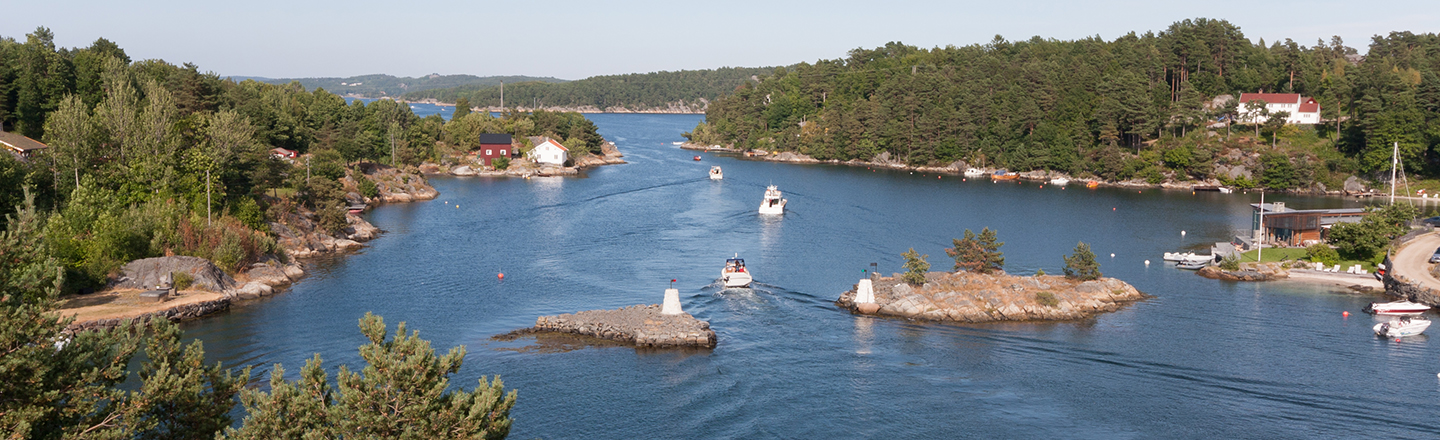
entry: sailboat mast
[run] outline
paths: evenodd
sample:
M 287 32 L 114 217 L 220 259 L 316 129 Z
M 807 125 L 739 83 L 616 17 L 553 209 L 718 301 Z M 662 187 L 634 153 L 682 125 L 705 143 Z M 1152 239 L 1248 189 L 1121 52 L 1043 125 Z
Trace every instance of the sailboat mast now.
M 1391 185 L 1389 198 L 1390 204 L 1394 204 L 1396 175 L 1398 166 L 1398 142 L 1395 142 L 1392 157 L 1392 174 L 1390 184 Z

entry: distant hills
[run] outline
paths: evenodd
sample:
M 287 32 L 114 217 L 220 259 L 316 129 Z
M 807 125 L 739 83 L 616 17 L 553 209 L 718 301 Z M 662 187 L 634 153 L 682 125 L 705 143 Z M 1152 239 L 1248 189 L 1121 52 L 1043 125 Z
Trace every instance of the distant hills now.
M 427 90 L 468 86 L 482 87 L 497 86 L 502 82 L 509 83 L 563 83 L 568 81 L 551 77 L 511 76 L 494 76 L 482 77 L 471 75 L 443 75 L 435 74 L 419 77 L 399 77 L 381 74 L 372 74 L 345 78 L 333 77 L 311 78 L 273 78 L 238 76 L 228 77 L 238 82 L 248 80 L 272 84 L 286 84 L 297 80 L 308 92 L 320 88 L 342 95 L 356 95 L 370 98 L 389 97 L 398 97 L 407 93 Z
M 704 112 L 710 102 L 721 96 L 730 94 L 741 85 L 768 76 L 774 71 L 774 67 L 726 67 L 715 69 L 670 71 L 616 75 L 597 76 L 575 81 L 525 82 L 505 80 L 505 105 L 512 108 L 539 108 L 578 111 L 696 113 Z M 496 108 L 500 107 L 500 92 L 498 84 L 471 84 L 445 88 L 412 89 L 402 96 L 410 100 L 432 99 L 441 102 L 452 103 L 463 96 L 474 106 Z

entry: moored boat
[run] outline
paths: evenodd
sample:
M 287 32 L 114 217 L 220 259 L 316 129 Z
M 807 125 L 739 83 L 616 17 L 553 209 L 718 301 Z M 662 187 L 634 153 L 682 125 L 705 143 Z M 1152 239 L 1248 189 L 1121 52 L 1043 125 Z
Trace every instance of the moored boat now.
M 709 172 L 709 178 L 712 180 L 723 180 L 723 174 L 722 170 L 720 166 L 712 166 Z
M 992 180 L 1013 180 L 1019 178 L 1019 173 L 1010 173 L 1006 170 L 1003 169 L 995 171 L 992 175 Z
M 702 157 L 698 155 L 697 155 L 692 159 L 695 161 L 701 161 L 702 159 Z
M 1090 181 L 1086 181 L 1086 188 L 1096 188 L 1100 185 L 1098 181 L 1092 181 L 1094 180 Z
M 1182 261 L 1177 263 L 1176 268 L 1180 269 L 1189 270 L 1198 270 L 1210 265 L 1210 261 L 1195 261 Z
M 1063 177 L 1055 177 L 1057 178 L 1053 178 L 1048 182 L 1052 185 L 1061 186 L 1066 186 L 1071 181 L 1067 178 Z
M 1387 322 L 1376 324 L 1373 329 L 1377 336 L 1392 338 L 1420 335 L 1427 329 L 1431 322 L 1425 318 L 1419 317 L 1410 317 L 1408 316 Z
M 746 267 L 743 259 L 739 258 L 737 253 L 734 258 L 727 259 L 725 266 L 722 270 L 721 279 L 726 288 L 740 288 L 749 287 L 753 280 L 753 277 Z
M 782 195 L 775 185 L 769 185 L 766 191 L 758 212 L 763 215 L 783 215 L 787 201 Z
M 1373 313 L 1379 315 L 1389 315 L 1393 316 L 1406 315 L 1418 315 L 1430 309 L 1432 307 L 1423 304 L 1411 302 L 1407 300 L 1402 300 L 1385 303 L 1372 303 L 1363 310 L 1369 313 Z
M 976 168 L 968 168 L 963 172 L 964 177 L 971 178 L 975 178 L 982 177 L 986 174 L 983 170 Z

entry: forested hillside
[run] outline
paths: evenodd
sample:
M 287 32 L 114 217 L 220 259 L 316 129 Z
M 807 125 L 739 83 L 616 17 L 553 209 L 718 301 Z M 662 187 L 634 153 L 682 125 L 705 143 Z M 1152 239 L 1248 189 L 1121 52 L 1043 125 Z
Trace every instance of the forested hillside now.
M 599 76 L 563 83 L 547 83 L 533 82 L 517 83 L 505 82 L 505 106 L 523 108 L 575 108 L 586 107 L 598 110 L 638 111 L 680 108 L 703 111 L 707 103 L 760 76 L 768 75 L 773 68 L 719 68 L 719 69 Z M 407 93 L 404 97 L 411 100 L 433 99 L 450 104 L 464 97 L 474 106 L 499 108 L 501 104 L 501 91 L 499 87 L 472 85 Z
M 591 121 L 576 113 L 509 112 L 497 118 L 486 112 L 459 114 L 448 123 L 437 115 L 420 119 L 408 107 L 391 100 L 346 103 L 343 98 L 319 88 L 310 92 L 296 84 L 273 85 L 254 81 L 234 82 L 189 65 L 176 66 L 157 59 L 132 62 L 123 49 L 104 38 L 85 48 L 57 48 L 50 31 L 42 27 L 21 41 L 0 37 L 0 127 L 42 141 L 50 148 L 28 159 L 0 152 L 0 214 L 14 214 L 28 186 L 45 218 L 44 235 L 50 249 L 67 270 L 66 290 L 100 287 L 111 272 L 127 261 L 170 253 L 210 258 L 226 269 L 239 268 L 276 249 L 267 224 L 299 206 L 317 213 L 323 227 L 332 231 L 345 226 L 343 179 L 365 182 L 348 167 L 360 160 L 405 166 L 443 160 L 474 146 L 480 132 L 507 133 L 519 136 L 549 136 L 561 139 L 575 152 L 598 151 L 602 141 Z M 310 160 L 292 163 L 273 158 L 269 151 L 275 146 L 313 155 Z
M 308 78 L 282 78 L 278 79 L 255 77 L 233 77 L 238 82 L 250 79 L 271 84 L 282 85 L 297 81 L 308 90 L 323 88 L 342 95 L 355 95 L 369 98 L 398 97 L 406 93 L 434 89 L 464 86 L 494 86 L 502 83 L 536 82 L 543 83 L 561 83 L 566 81 L 550 77 L 509 76 L 480 77 L 472 75 L 441 75 L 435 74 L 413 78 L 380 74 L 344 78 L 332 77 Z
M 1270 168 L 1286 168 L 1296 178 L 1273 181 L 1276 188 L 1303 187 L 1322 180 L 1332 184 L 1348 173 L 1388 169 L 1392 142 L 1398 142 L 1408 170 L 1432 176 L 1440 174 L 1440 75 L 1440 36 L 1399 32 L 1374 38 L 1363 58 L 1337 37 L 1308 47 L 1291 40 L 1254 44 L 1235 26 L 1223 20 L 1196 19 L 1177 22 L 1161 32 L 1132 33 L 1108 42 L 1094 37 L 1075 41 L 1033 39 L 1010 42 L 998 36 L 989 44 L 925 49 L 893 43 L 878 48 L 852 50 L 847 58 L 804 63 L 772 73 L 757 84 L 748 83 L 710 105 L 706 120 L 689 135 L 695 142 L 806 153 L 820 159 L 869 160 L 884 151 L 913 165 L 948 164 L 958 160 L 1020 170 L 1045 169 L 1116 179 L 1209 178 L 1215 156 L 1229 147 L 1267 153 Z M 1298 93 L 1318 99 L 1325 121 L 1315 126 L 1249 126 L 1203 130 L 1208 124 L 1232 120 L 1239 109 L 1234 101 L 1208 106 L 1217 96 L 1260 91 L 1279 93 Z

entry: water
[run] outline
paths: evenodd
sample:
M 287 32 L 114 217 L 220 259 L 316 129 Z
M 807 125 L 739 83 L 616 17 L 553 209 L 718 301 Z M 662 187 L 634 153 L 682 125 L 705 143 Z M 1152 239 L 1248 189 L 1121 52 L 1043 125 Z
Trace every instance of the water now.
M 429 103 L 407 103 L 413 113 L 422 118 L 427 117 L 433 114 L 438 114 L 447 121 L 454 115 L 455 106 L 445 106 Z M 347 106 L 357 99 L 363 102 L 367 105 L 379 99 L 376 98 L 368 98 L 344 97 Z
M 1161 253 L 1221 241 L 1249 225 L 1249 207 L 1259 195 L 1070 188 L 984 181 L 832 166 L 802 166 L 748 161 L 681 150 L 671 144 L 701 119 L 683 115 L 589 115 L 631 164 L 597 168 L 580 178 L 505 179 L 435 178 L 439 200 L 379 207 L 368 216 L 387 233 L 358 254 L 316 262 L 310 276 L 286 292 L 186 326 L 187 335 L 203 339 L 210 358 L 231 365 L 258 364 L 257 378 L 281 362 L 293 376 L 313 353 L 321 353 L 332 373 L 342 363 L 360 367 L 357 319 L 372 310 L 392 325 L 403 320 L 441 350 L 464 344 L 470 351 L 454 383 L 472 388 L 479 376 L 499 374 L 519 395 L 512 438 L 729 438 L 920 437 L 1204 438 L 1422 437 L 1440 434 L 1440 346 L 1421 336 L 1397 343 L 1371 336 L 1374 318 L 1357 312 L 1376 297 L 1294 282 L 1232 283 L 1205 279 L 1161 264 Z M 939 269 L 949 267 L 943 249 L 965 229 L 997 228 L 1010 273 L 1058 272 L 1078 240 L 1092 244 L 1105 274 L 1125 280 L 1155 297 L 1087 322 L 948 325 L 850 315 L 831 303 L 875 261 L 884 273 L 899 272 L 900 254 L 912 246 Z M 713 351 L 643 350 L 621 347 L 531 351 L 537 340 L 493 341 L 489 337 L 531 325 L 536 316 L 658 302 L 673 277 L 687 311 L 712 323 L 720 343 Z M 753 291 L 720 290 L 714 282 L 726 256 L 744 257 L 759 282 Z M 786 192 L 790 212 L 781 219 L 761 219 L 754 211 L 770 182 Z M 1358 206 L 1352 199 L 1275 197 L 1296 208 Z M 707 180 L 710 165 L 724 166 L 725 181 Z

